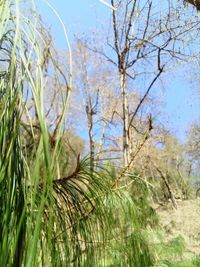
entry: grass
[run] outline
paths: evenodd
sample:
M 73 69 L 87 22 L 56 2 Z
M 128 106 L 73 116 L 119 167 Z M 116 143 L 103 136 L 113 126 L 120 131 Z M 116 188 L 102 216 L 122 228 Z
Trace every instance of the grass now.
M 156 237 L 157 243 L 159 239 L 159 244 L 155 245 L 154 246 L 156 256 L 157 260 L 157 264 L 153 267 L 200 267 L 200 257 L 196 256 L 191 258 L 187 260 L 182 260 L 184 259 L 185 249 L 186 251 L 184 239 L 183 240 L 182 236 L 178 236 L 175 238 L 167 242 L 164 241 L 161 234 L 156 234 Z M 154 236 L 150 237 L 153 238 L 153 237 Z
M 190 261 L 179 263 L 164 263 L 157 265 L 154 266 L 157 267 L 199 267 L 200 265 L 199 259 L 198 258 L 196 259 L 192 260 L 194 261 Z

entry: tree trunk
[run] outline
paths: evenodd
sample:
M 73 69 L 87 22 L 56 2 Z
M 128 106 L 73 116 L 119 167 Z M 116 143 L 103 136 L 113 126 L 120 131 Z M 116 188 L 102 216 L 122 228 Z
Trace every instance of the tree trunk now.
M 157 170 L 159 173 L 166 187 L 170 198 L 175 209 L 177 209 L 177 207 L 176 200 L 175 200 L 173 192 L 170 184 L 169 183 L 167 178 L 159 168 L 157 168 Z
M 89 136 L 90 152 L 90 163 L 91 171 L 93 174 L 94 169 L 94 165 L 95 149 L 95 145 L 93 133 L 93 115 L 94 115 L 92 107 L 89 107 L 87 104 L 86 107 L 86 111 L 88 123 L 88 130 L 89 128 L 88 132 Z
M 123 152 L 124 166 L 126 166 L 129 164 L 130 160 L 129 142 L 128 131 L 129 115 L 128 108 L 128 104 L 126 86 L 126 74 L 123 69 L 120 73 L 121 95 L 122 93 L 122 105 L 123 129 Z

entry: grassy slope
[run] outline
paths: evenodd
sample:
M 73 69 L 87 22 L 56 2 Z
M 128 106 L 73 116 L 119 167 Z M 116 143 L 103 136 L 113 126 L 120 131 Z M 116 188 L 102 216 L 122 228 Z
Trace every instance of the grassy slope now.
M 155 246 L 157 257 L 158 266 L 161 267 L 171 266 L 176 267 L 196 267 L 200 266 L 200 226 L 200 199 L 196 199 L 192 200 L 189 200 L 178 202 L 178 207 L 177 211 L 170 206 L 163 208 L 159 208 L 157 209 L 160 219 L 161 228 L 158 231 L 154 237 L 153 242 Z

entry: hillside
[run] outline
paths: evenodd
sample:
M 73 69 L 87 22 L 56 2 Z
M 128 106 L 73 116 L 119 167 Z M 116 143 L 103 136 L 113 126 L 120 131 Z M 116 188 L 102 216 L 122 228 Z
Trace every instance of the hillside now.
M 192 200 L 187 200 L 178 202 L 177 205 L 178 206 L 177 210 L 173 209 L 170 204 L 166 207 L 157 207 L 157 211 L 159 215 L 161 228 L 159 233 L 161 234 L 163 243 L 160 248 L 160 253 L 159 257 L 163 258 L 165 260 L 175 262 L 181 262 L 193 259 L 199 257 L 200 253 L 200 199 L 194 199 Z

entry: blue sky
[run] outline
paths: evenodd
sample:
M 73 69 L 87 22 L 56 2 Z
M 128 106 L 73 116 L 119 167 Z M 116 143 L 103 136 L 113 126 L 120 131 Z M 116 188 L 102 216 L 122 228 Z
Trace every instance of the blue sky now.
M 166 115 L 161 118 L 165 122 L 172 132 L 178 136 L 181 141 L 185 141 L 186 132 L 190 124 L 195 121 L 200 121 L 200 93 L 199 96 L 195 93 L 195 85 L 190 83 L 189 78 L 184 75 L 180 75 L 180 70 L 178 73 L 174 72 L 173 75 L 166 75 L 165 82 L 165 91 L 163 94 L 165 105 L 163 112 Z M 89 33 L 92 29 L 101 30 L 102 24 L 106 29 L 109 19 L 110 13 L 110 9 L 106 7 L 97 0 L 51 0 L 50 3 L 57 11 L 61 17 L 67 29 L 69 38 L 72 43 L 73 39 L 73 36 L 85 33 Z M 63 33 L 62 28 L 54 14 L 46 5 L 44 1 L 38 1 L 38 5 L 44 18 L 48 25 L 51 25 L 51 29 L 53 34 L 56 45 L 61 49 L 65 49 L 66 45 Z
M 54 7 L 61 17 L 67 29 L 69 37 L 72 41 L 74 34 L 80 34 L 84 32 L 86 33 L 95 28 L 97 28 L 102 24 L 108 19 L 110 13 L 110 9 L 105 7 L 104 5 L 97 0 L 50 0 L 49 3 Z M 57 40 L 58 47 L 66 48 L 62 31 L 61 27 L 52 11 L 46 6 L 45 1 L 37 1 L 39 7 L 47 22 L 52 25 L 52 29 L 55 36 Z
M 189 79 L 183 76 L 173 77 L 176 75 L 169 76 L 169 78 L 172 78 L 168 84 L 165 91 L 165 99 L 166 103 L 165 106 L 165 110 L 167 121 L 167 123 L 174 134 L 176 134 L 183 142 L 186 136 L 186 133 L 192 123 L 199 121 L 200 123 L 200 98 L 195 91 L 195 85 L 190 83 Z

